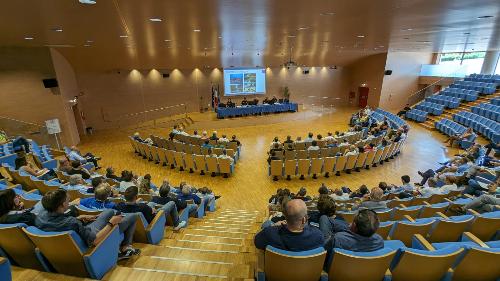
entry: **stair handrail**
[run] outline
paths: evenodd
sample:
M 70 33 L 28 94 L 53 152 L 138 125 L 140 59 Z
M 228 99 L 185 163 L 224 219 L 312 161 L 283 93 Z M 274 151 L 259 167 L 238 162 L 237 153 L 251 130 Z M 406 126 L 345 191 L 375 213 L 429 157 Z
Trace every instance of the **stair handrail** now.
M 0 116 L 0 119 L 4 119 L 8 120 L 25 124 L 30 125 L 37 126 L 35 127 L 45 128 L 45 125 L 43 125 L 31 122 L 25 121 L 10 117 L 4 116 Z

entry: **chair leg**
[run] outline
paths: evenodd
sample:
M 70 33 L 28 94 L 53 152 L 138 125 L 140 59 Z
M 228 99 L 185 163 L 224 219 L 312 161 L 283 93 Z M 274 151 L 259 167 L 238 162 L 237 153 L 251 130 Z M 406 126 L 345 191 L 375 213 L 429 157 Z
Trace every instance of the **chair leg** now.
M 182 165 L 179 169 L 179 171 L 184 171 L 184 167 L 183 169 Z
M 347 169 L 345 172 L 348 174 L 351 174 L 351 169 Z
M 212 172 L 211 175 L 211 177 L 215 177 L 216 176 L 215 172 Z
M 370 168 L 369 164 L 368 166 L 367 164 L 365 167 L 366 170 L 369 170 Z
M 329 178 L 330 176 L 329 177 L 329 172 L 326 172 L 325 174 L 325 178 Z
M 172 169 L 176 168 L 175 167 L 174 164 L 171 164 L 170 167 Z
M 194 170 L 191 168 L 190 167 L 189 173 L 194 173 Z
M 340 171 L 337 171 L 335 175 L 338 176 L 340 176 Z
M 305 178 L 304 175 L 301 175 L 299 179 L 302 180 L 306 179 Z
M 205 175 L 205 172 L 202 170 L 201 169 L 200 175 Z
M 277 176 L 273 176 L 273 181 L 278 181 L 278 177 Z
M 375 163 L 373 163 L 372 167 L 377 167 L 377 164 Z
M 315 175 L 314 173 L 312 178 L 314 179 L 317 179 L 316 173 Z
M 360 172 L 360 168 L 358 167 L 356 167 L 355 170 L 356 172 Z
M 291 180 L 291 176 L 289 175 L 287 175 L 286 180 L 289 181 Z
M 225 172 L 223 178 L 228 178 L 228 174 L 226 173 Z

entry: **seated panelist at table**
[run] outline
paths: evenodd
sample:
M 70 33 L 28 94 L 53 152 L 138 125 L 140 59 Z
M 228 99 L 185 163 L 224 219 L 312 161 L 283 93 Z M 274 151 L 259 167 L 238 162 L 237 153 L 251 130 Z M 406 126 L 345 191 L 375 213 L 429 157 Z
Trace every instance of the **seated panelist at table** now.
M 243 106 L 248 105 L 248 100 L 247 102 L 246 98 L 245 96 L 241 102 L 242 107 Z
M 263 104 L 270 104 L 270 101 L 267 97 L 263 100 Z
M 277 99 L 274 95 L 273 97 L 269 102 L 269 104 L 273 104 L 277 103 Z
M 226 101 L 227 107 L 235 107 L 235 103 L 232 102 L 231 99 L 228 99 L 227 103 Z

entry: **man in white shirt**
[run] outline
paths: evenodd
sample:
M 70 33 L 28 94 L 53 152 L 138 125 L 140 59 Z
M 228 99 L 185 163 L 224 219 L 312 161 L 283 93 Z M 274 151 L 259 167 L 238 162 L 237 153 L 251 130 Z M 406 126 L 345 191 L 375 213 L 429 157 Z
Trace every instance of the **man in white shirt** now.
M 357 146 L 351 145 L 349 149 L 345 154 L 345 156 L 358 155 L 359 153 L 356 147 Z
M 77 150 L 76 146 L 73 146 L 69 149 L 71 149 L 70 153 L 68 154 L 68 158 L 71 160 L 79 160 L 81 164 L 84 164 L 88 162 L 92 162 L 94 165 L 96 170 L 101 168 L 98 165 L 97 161 L 101 159 L 100 157 L 95 157 L 93 154 L 89 153 L 86 154 L 82 156 L 78 149 Z
M 333 134 L 330 132 L 327 133 L 329 134 L 325 137 L 324 136 L 324 140 L 327 142 L 330 142 L 334 140 Z
M 313 140 L 311 146 L 310 146 L 306 149 L 309 151 L 316 151 L 320 150 L 320 148 L 317 144 L 317 141 Z
M 312 142 L 314 140 L 313 136 L 314 136 L 312 132 L 310 132 L 304 141 L 307 142 Z
M 223 149 L 222 153 L 219 157 L 218 155 L 218 159 L 230 159 L 230 164 L 233 164 L 234 163 L 234 159 L 230 156 L 227 155 L 227 153 L 226 149 Z
M 198 135 L 198 131 L 196 130 L 195 129 L 192 136 L 191 134 L 192 137 L 197 138 L 202 138 L 200 137 L 202 136 Z
M 87 189 L 90 187 L 84 185 L 85 182 L 84 181 L 81 174 L 74 174 L 69 177 L 69 184 L 64 188 L 67 190 L 77 190 L 81 192 L 82 193 L 87 193 Z
M 178 126 L 179 125 L 174 125 L 172 130 L 171 133 L 174 134 L 174 135 L 179 133 Z
M 219 138 L 218 142 L 221 143 L 228 143 L 230 141 L 227 137 L 226 135 L 222 135 L 222 136 L 223 137 Z

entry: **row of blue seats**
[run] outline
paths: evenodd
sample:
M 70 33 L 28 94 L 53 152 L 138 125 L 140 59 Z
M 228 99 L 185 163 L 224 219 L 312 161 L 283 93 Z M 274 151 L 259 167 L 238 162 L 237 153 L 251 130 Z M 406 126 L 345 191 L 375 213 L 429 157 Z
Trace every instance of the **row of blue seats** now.
M 441 91 L 439 94 L 447 96 L 455 97 L 465 101 L 473 101 L 477 100 L 478 96 L 479 93 L 477 91 L 464 89 L 454 88 L 450 88 L 448 87 Z
M 500 122 L 500 106 L 495 105 L 490 103 L 482 103 L 478 105 L 471 108 L 472 112 L 490 119 L 495 121 Z
M 453 97 L 444 95 L 434 95 L 426 98 L 425 101 L 429 102 L 443 105 L 448 108 L 455 108 L 459 107 L 461 100 L 458 98 Z
M 424 111 L 417 109 L 411 109 L 410 111 L 406 112 L 405 117 L 406 115 L 406 118 L 414 120 L 418 122 L 424 122 L 428 119 L 427 118 L 428 113 Z
M 433 115 L 440 115 L 443 113 L 444 107 L 443 105 L 438 104 L 424 101 L 418 104 L 417 104 L 415 108 L 420 110 L 425 111 Z
M 378 123 L 384 120 L 384 116 L 388 121 L 392 129 L 398 129 L 408 124 L 403 120 L 403 119 L 396 115 L 387 111 L 378 108 L 372 113 L 371 117 L 375 119 Z
M 453 118 L 456 122 L 472 128 L 476 132 L 481 134 L 490 140 L 496 143 L 496 142 L 500 141 L 500 123 L 474 113 L 465 111 L 462 111 L 454 115 Z
M 495 93 L 497 85 L 496 83 L 475 82 L 471 81 L 455 81 L 454 83 L 449 86 L 452 88 L 459 88 L 473 90 L 479 91 L 480 93 L 487 94 L 491 94 Z
M 491 101 L 492 104 L 500 106 L 500 97 L 497 97 L 493 99 Z
M 464 79 L 464 80 L 469 81 L 474 81 L 491 83 L 495 83 L 500 84 L 500 75 L 498 74 L 491 75 L 487 74 L 471 74 L 471 75 L 465 78 Z
M 465 232 L 458 241 L 439 243 L 431 243 L 418 233 L 413 236 L 411 247 L 407 246 L 399 240 L 386 240 L 382 249 L 370 252 L 357 252 L 336 248 L 332 250 L 327 261 L 327 252 L 323 247 L 303 252 L 291 252 L 267 246 L 263 256 L 259 256 L 259 260 L 263 259 L 263 268 L 257 268 L 257 280 L 287 280 L 291 281 L 306 280 L 336 280 L 348 281 L 361 280 L 405 280 L 409 281 L 424 280 L 440 280 L 444 281 L 459 280 L 498 280 L 500 273 L 500 241 L 485 242 L 470 233 Z M 300 268 L 301 270 L 288 270 L 291 268 Z

